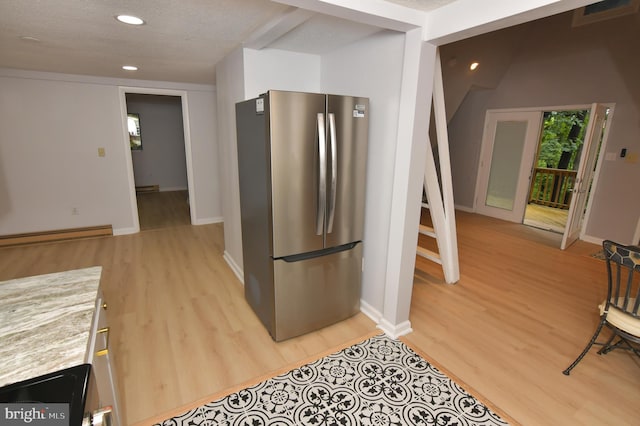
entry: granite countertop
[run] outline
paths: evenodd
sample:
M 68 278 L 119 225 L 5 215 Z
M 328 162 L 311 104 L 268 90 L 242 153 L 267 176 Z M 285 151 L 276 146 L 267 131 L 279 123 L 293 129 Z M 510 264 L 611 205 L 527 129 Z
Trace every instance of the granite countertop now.
M 36 276 L 0 282 L 0 386 L 20 381 L 84 363 L 99 286 L 102 267 L 98 266 L 89 268 Z

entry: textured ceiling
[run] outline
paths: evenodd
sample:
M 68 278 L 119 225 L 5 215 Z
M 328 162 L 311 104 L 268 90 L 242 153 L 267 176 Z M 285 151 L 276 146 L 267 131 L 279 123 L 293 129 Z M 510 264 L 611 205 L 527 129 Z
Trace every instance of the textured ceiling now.
M 287 6 L 267 0 L 98 0 L 0 0 L 0 67 L 99 76 L 212 84 L 215 80 L 215 64 L 262 26 L 291 10 Z M 321 15 L 316 15 L 269 45 L 275 48 L 312 53 L 322 53 L 337 46 L 348 44 L 379 29 Z M 430 10 L 455 0 L 388 0 L 395 3 L 422 10 Z M 114 16 L 119 14 L 130 14 L 142 17 L 147 23 L 139 27 L 128 26 L 115 21 Z M 139 71 L 127 72 L 120 68 L 127 64 L 139 66 Z

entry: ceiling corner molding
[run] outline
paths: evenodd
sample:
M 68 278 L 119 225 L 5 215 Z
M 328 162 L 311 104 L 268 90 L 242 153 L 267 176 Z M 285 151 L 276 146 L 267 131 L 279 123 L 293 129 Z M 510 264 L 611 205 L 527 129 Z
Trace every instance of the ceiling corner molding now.
M 425 12 L 405 7 L 395 3 L 379 0 L 372 0 L 357 2 L 350 0 L 273 0 L 273 1 L 302 9 L 353 21 L 363 24 L 396 31 L 406 32 L 423 26 L 426 16 Z
M 500 0 L 484 0 L 481 8 L 476 0 L 458 0 L 440 8 L 432 10 L 426 14 L 424 33 L 424 40 L 437 45 L 441 45 L 527 22 L 578 8 L 594 2 L 594 0 L 530 0 L 526 1 Z M 455 21 L 451 17 L 456 17 Z
M 243 42 L 243 47 L 258 50 L 263 49 L 281 37 L 310 19 L 315 13 L 310 11 L 292 7 L 290 7 L 285 13 L 269 22 L 251 34 L 247 40 Z

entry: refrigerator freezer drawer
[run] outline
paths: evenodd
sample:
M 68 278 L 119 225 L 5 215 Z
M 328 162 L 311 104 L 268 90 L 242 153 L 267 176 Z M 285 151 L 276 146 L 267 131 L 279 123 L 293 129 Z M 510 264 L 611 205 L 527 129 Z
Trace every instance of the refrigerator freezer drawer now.
M 274 260 L 275 308 L 275 330 L 270 330 L 274 340 L 280 341 L 316 330 L 352 316 L 359 311 L 361 280 L 362 243 L 359 243 L 352 249 L 296 262 L 288 262 L 281 260 Z

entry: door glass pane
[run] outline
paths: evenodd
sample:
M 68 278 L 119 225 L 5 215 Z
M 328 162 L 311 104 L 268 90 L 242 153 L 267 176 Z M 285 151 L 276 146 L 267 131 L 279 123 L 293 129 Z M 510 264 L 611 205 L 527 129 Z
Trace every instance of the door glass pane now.
M 508 210 L 513 210 L 515 196 L 518 185 L 518 180 L 527 127 L 527 121 L 498 121 L 496 128 L 496 132 L 493 147 L 489 180 L 485 204 L 488 206 Z

